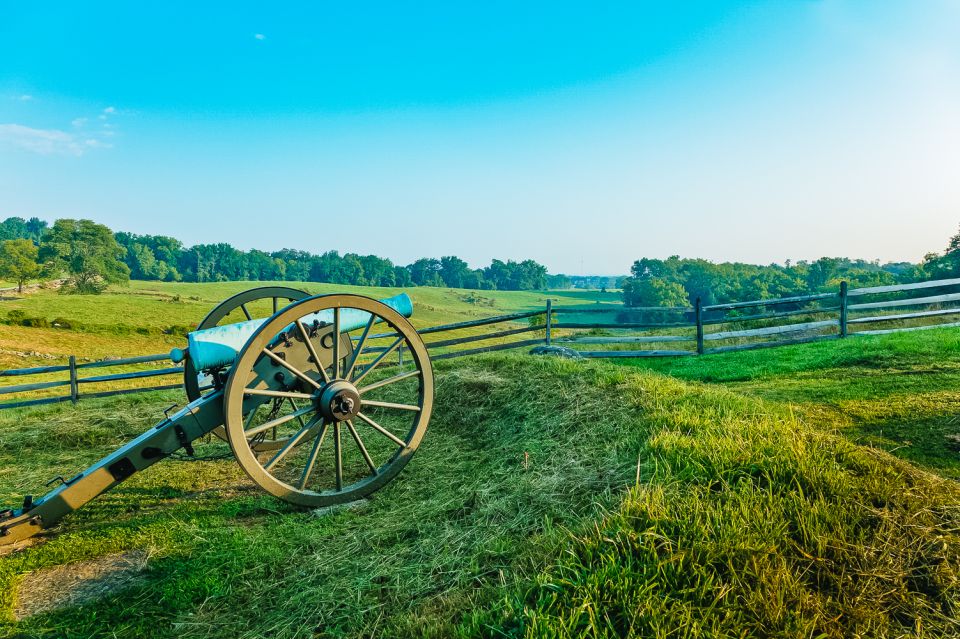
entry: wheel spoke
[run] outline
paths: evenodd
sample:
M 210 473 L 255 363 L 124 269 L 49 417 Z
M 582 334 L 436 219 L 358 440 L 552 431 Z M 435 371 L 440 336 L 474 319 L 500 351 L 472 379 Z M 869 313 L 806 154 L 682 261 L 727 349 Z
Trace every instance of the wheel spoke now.
M 299 318 L 295 322 L 308 350 L 316 368 L 321 375 L 325 383 L 329 383 L 330 380 L 325 369 L 320 363 L 320 359 L 310 338 L 309 333 Z
M 333 340 L 332 344 L 333 366 L 333 379 L 339 379 L 340 367 L 340 359 L 339 355 L 340 347 L 340 307 L 333 307 Z M 337 425 L 334 431 L 339 432 Z
M 289 414 L 264 423 L 258 426 L 245 430 L 245 436 L 248 438 L 297 418 L 314 410 L 312 406 L 309 406 Z
M 304 490 L 311 473 L 328 428 L 328 423 L 324 422 L 321 430 L 316 438 L 298 484 L 299 490 Z
M 292 398 L 287 398 L 287 399 L 294 411 L 300 410 Z M 305 423 L 301 415 L 297 417 L 301 427 L 305 427 Z
M 252 317 L 245 304 L 241 304 L 240 307 L 244 314 L 247 320 L 252 320 Z
M 357 378 L 353 380 L 353 384 L 357 384 L 373 370 L 389 355 L 400 346 L 405 339 L 401 336 L 394 341 L 392 345 L 379 355 L 371 364 L 364 368 L 362 373 Z
M 395 409 L 419 412 L 421 408 L 415 405 L 403 404 L 370 400 L 363 400 L 363 406 L 371 406 L 375 407 Z
M 349 379 L 362 352 L 370 330 L 376 321 L 376 316 L 371 313 L 370 318 L 362 333 L 350 362 L 349 366 L 344 374 L 344 379 Z
M 406 447 L 407 444 L 374 421 L 362 413 L 357 413 L 357 417 L 359 418 L 383 435 L 401 447 Z
M 371 472 L 373 475 L 377 475 L 377 469 L 351 420 L 347 420 L 346 423 L 348 429 Z
M 313 396 L 309 394 L 296 392 L 284 391 L 277 391 L 266 389 L 258 389 L 248 388 L 243 390 L 245 395 L 252 395 L 270 397 L 276 397 L 296 399 L 303 399 L 312 400 Z
M 251 409 L 246 420 L 244 424 L 244 432 L 250 427 L 255 416 L 259 409 L 264 403 L 261 403 L 256 405 L 253 409 Z
M 320 416 L 316 416 L 306 424 L 303 428 L 290 438 L 287 442 L 263 467 L 268 472 L 294 448 L 298 445 L 303 438 L 317 425 L 321 418 Z
M 262 352 L 272 359 L 275 362 L 288 370 L 297 377 L 313 386 L 315 388 L 320 388 L 320 384 L 295 367 L 290 364 L 273 352 L 268 348 L 264 348 Z
M 334 422 L 334 439 L 335 461 L 335 471 L 336 489 L 338 492 L 342 490 L 343 478 L 342 458 L 340 425 L 339 422 Z
M 361 395 L 369 391 L 401 381 L 413 377 L 421 375 L 421 371 L 419 370 L 409 372 L 391 377 L 358 389 L 358 393 Z
M 246 388 L 242 390 L 244 395 L 259 395 L 263 397 L 288 397 L 291 399 L 313 399 L 313 395 L 308 395 L 305 393 L 297 393 L 290 391 L 274 391 L 264 388 Z

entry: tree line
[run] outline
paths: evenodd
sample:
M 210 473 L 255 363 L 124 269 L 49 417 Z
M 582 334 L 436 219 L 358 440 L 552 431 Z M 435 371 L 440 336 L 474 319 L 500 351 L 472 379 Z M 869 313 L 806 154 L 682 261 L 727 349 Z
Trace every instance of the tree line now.
M 944 253 L 929 252 L 919 264 L 905 262 L 885 263 L 840 257 L 825 257 L 812 261 L 787 262 L 783 265 L 773 264 L 764 266 L 733 262 L 715 263 L 705 260 L 672 256 L 665 260 L 645 258 L 635 261 L 631 268 L 631 275 L 619 281 L 625 303 L 630 307 L 665 306 L 686 307 L 694 304 L 698 297 L 704 305 L 719 304 L 750 300 L 788 297 L 837 290 L 841 281 L 847 281 L 852 288 L 895 284 L 960 277 L 960 231 L 949 240 Z
M 35 279 L 68 276 L 67 290 L 95 294 L 111 283 L 139 280 L 204 282 L 241 281 L 306 281 L 369 286 L 430 286 L 495 290 L 541 290 L 551 286 L 562 288 L 570 285 L 563 275 L 548 276 L 546 267 L 533 260 L 494 260 L 485 268 L 473 269 L 463 260 L 455 256 L 419 259 L 408 265 L 395 265 L 391 260 L 373 255 L 343 254 L 333 250 L 318 254 L 292 249 L 269 252 L 258 250 L 242 251 L 227 243 L 201 244 L 188 247 L 174 237 L 116 232 L 89 220 L 59 219 L 51 226 L 37 218 L 10 217 L 0 223 L 0 277 L 16 282 L 21 289 L 24 283 Z
M 353 285 L 386 286 L 430 286 L 495 290 L 538 290 L 576 287 L 622 288 L 624 301 L 628 306 L 689 306 L 699 297 L 704 305 L 801 295 L 837 289 L 843 279 L 853 288 L 960 277 L 960 231 L 950 239 L 943 253 L 930 252 L 920 263 L 886 263 L 837 257 L 762 266 L 736 262 L 713 263 L 707 260 L 674 256 L 664 259 L 642 258 L 634 262 L 629 277 L 550 275 L 544 266 L 532 260 L 514 261 L 493 260 L 487 268 L 473 269 L 459 257 L 422 258 L 404 267 L 379 256 L 329 251 L 319 254 L 289 248 L 271 252 L 257 250 L 243 251 L 225 243 L 185 246 L 177 238 L 116 232 L 90 220 L 59 219 L 51 226 L 37 218 L 10 217 L 0 223 L 0 279 L 12 280 L 21 288 L 28 281 L 51 278 L 66 278 L 65 292 L 97 293 L 109 284 L 137 280 L 208 282 L 235 281 L 306 281 Z

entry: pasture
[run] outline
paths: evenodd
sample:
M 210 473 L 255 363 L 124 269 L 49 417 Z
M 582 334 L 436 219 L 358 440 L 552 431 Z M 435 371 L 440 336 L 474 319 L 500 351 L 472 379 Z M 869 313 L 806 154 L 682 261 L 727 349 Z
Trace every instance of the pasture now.
M 847 636 L 960 636 L 960 504 L 957 407 L 960 396 L 960 338 L 955 328 L 683 359 L 574 362 L 517 354 L 438 362 L 435 416 L 420 451 L 398 480 L 357 506 L 321 512 L 296 510 L 259 492 L 230 458 L 201 462 L 166 460 L 78 511 L 39 543 L 0 558 L 0 627 L 12 636 L 37 637 L 384 637 Z M 60 296 L 48 290 L 2 306 L 36 318 L 72 320 L 71 329 L 0 326 L 4 366 L 24 366 L 74 352 L 98 356 L 158 352 L 183 341 L 170 327 L 195 324 L 213 304 L 246 284 L 138 284 L 97 297 Z M 150 426 L 183 393 L 172 391 L 0 412 L 0 502 L 13 505 L 57 475 L 69 476 Z M 412 289 L 420 326 L 522 310 L 542 304 L 547 294 Z M 596 303 L 598 292 L 572 292 L 556 303 Z M 224 456 L 227 447 L 213 439 L 197 448 L 200 455 Z M 311 292 L 349 288 L 309 285 Z
M 60 361 L 73 354 L 95 359 L 111 356 L 131 356 L 162 352 L 183 344 L 185 332 L 192 330 L 215 305 L 232 295 L 255 286 L 280 285 L 304 289 L 312 294 L 339 292 L 361 294 L 379 298 L 398 294 L 401 289 L 290 282 L 171 283 L 133 281 L 129 286 L 109 288 L 104 294 L 96 296 L 59 295 L 56 290 L 42 289 L 18 299 L 0 301 L 0 323 L 12 313 L 40 320 L 41 327 L 8 325 L 0 330 L 0 368 L 18 368 Z M 462 321 L 542 307 L 549 296 L 558 305 L 580 305 L 602 303 L 620 303 L 619 293 L 577 290 L 542 292 L 510 291 L 480 291 L 425 287 L 405 289 L 413 298 L 416 310 L 412 321 L 419 327 Z

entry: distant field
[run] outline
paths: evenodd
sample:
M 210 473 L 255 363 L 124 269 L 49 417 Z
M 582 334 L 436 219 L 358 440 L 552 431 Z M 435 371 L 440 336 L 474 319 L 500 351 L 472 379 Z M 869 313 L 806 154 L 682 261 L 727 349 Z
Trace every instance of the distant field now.
M 160 352 L 183 344 L 183 336 L 172 334 L 194 327 L 217 303 L 234 294 L 256 286 L 279 285 L 301 288 L 313 294 L 344 292 L 383 298 L 406 290 L 414 301 L 413 324 L 421 327 L 474 319 L 543 307 L 549 297 L 559 305 L 576 305 L 620 302 L 619 293 L 577 290 L 542 292 L 482 291 L 425 287 L 383 288 L 288 282 L 173 283 L 134 281 L 126 287 L 111 287 L 105 294 L 92 296 L 62 295 L 50 289 L 27 294 L 21 299 L 0 301 L 0 321 L 12 311 L 20 311 L 28 317 L 42 318 L 51 323 L 59 319 L 71 325 L 70 329 L 0 326 L 0 368 L 15 368 L 59 361 L 72 354 L 93 358 L 112 356 L 129 356 Z

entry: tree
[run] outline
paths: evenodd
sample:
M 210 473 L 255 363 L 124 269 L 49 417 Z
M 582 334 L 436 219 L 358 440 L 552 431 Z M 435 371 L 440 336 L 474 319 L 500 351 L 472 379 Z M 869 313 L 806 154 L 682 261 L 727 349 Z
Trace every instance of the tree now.
M 419 286 L 443 286 L 444 283 L 440 275 L 441 264 L 440 261 L 432 258 L 421 258 L 408 266 L 413 284 Z
M 470 270 L 468 264 L 463 260 L 455 256 L 445 256 L 440 259 L 440 275 L 445 285 L 451 288 L 464 288 L 464 282 Z
M 935 270 L 940 277 L 955 277 L 960 276 L 960 232 L 951 237 L 944 255 L 937 260 L 937 264 Z
M 17 282 L 18 293 L 22 293 L 24 283 L 41 276 L 42 268 L 38 261 L 38 248 L 30 239 L 11 239 L 0 242 L 0 277 Z
M 17 217 L 9 217 L 0 223 L 0 240 L 17 239 L 28 239 L 27 223 L 23 218 Z
M 686 306 L 688 302 L 687 293 L 683 286 L 677 283 L 658 278 L 649 277 L 635 278 L 626 278 L 623 284 L 623 293 L 624 301 L 627 306 L 642 307 L 673 307 Z
M 89 220 L 60 219 L 44 234 L 39 253 L 40 261 L 52 263 L 53 267 L 65 272 L 70 276 L 67 291 L 82 293 L 100 293 L 111 283 L 124 283 L 129 281 L 130 268 L 122 261 L 126 250 L 118 244 L 109 228 Z

